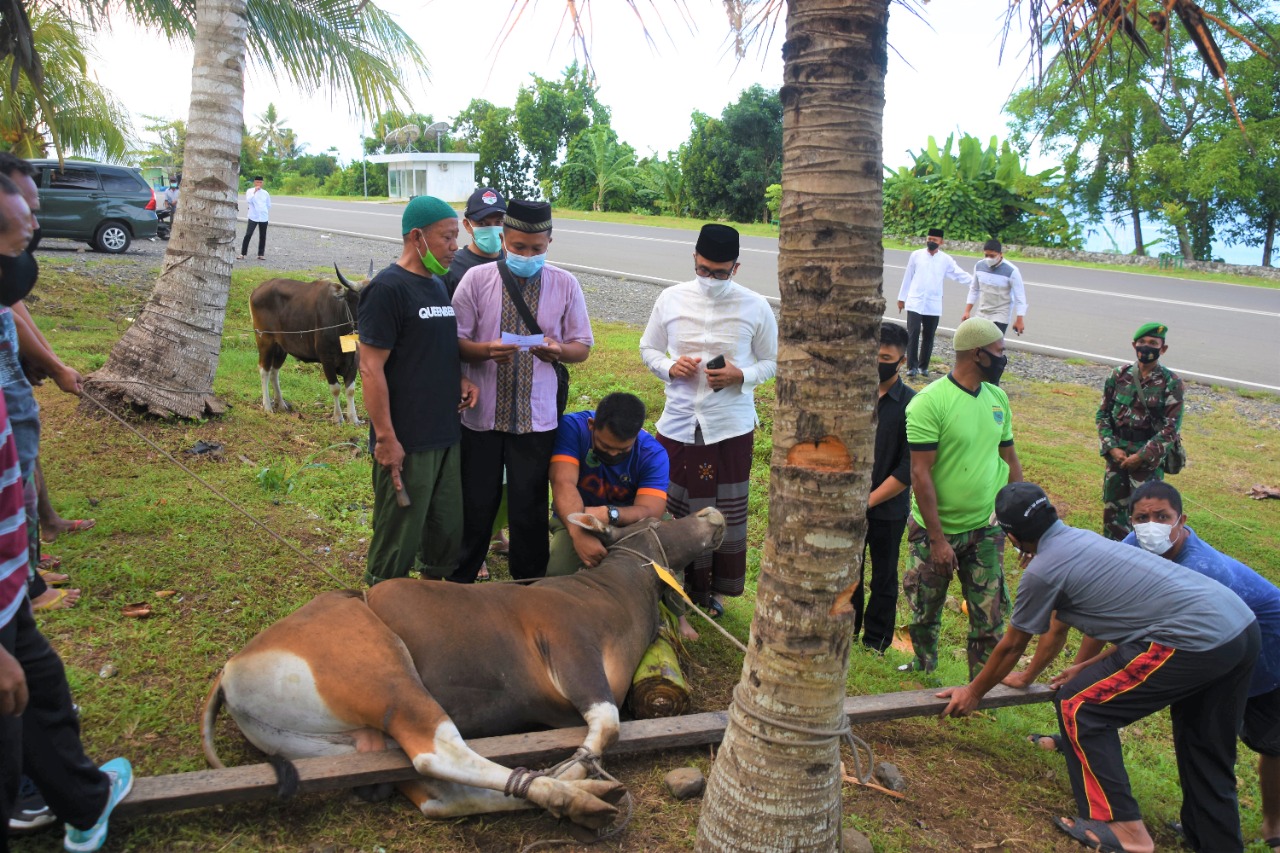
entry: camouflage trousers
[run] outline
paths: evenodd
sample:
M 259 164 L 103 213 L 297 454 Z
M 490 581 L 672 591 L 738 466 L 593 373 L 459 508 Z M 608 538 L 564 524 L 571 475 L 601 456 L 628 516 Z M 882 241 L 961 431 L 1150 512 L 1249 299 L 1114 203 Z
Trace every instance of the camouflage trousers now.
M 1112 540 L 1122 540 L 1132 530 L 1129 518 L 1129 501 L 1132 494 L 1142 483 L 1152 479 L 1161 480 L 1164 474 L 1162 467 L 1152 469 L 1144 466 L 1132 471 L 1124 471 L 1118 463 L 1107 456 L 1102 490 L 1103 506 L 1102 533 Z M 1121 448 L 1128 454 L 1139 452 L 1146 442 L 1131 443 L 1122 443 Z
M 967 654 L 970 679 L 978 673 L 1003 634 L 1005 623 L 1011 612 L 1012 604 L 1007 592 L 1002 566 L 1004 537 L 997 525 L 990 526 L 946 537 L 956 556 L 961 589 L 967 606 L 970 628 L 967 641 Z M 940 618 L 952 577 L 953 570 L 939 570 L 931 561 L 927 532 L 912 520 L 908 524 L 908 537 L 912 566 L 904 577 L 903 592 L 912 609 L 912 619 L 908 627 L 916 658 L 915 668 L 926 672 L 935 670 L 937 664 Z

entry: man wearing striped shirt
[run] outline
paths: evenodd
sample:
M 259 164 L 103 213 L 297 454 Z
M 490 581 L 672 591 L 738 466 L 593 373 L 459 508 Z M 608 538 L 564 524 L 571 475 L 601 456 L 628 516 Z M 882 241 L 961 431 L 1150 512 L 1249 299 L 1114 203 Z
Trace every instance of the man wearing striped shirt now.
M 97 851 L 106 840 L 108 819 L 113 808 L 129 792 L 133 773 L 127 760 L 118 758 L 97 769 L 84 753 L 77 720 L 62 662 L 37 628 L 26 593 L 29 565 L 28 542 L 21 470 L 8 414 L 0 395 L 0 851 L 8 851 L 9 818 L 25 770 L 59 818 L 66 822 L 65 850 Z M 37 222 L 15 183 L 0 174 L 0 304 L 11 306 L 27 295 L 35 281 L 39 267 L 27 248 Z

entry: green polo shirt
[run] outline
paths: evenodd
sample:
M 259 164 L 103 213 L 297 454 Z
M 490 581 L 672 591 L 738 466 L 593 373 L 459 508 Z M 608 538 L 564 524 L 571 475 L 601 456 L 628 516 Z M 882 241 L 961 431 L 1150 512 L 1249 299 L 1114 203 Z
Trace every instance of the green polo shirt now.
M 1005 392 L 996 386 L 983 382 L 977 392 L 969 392 L 949 375 L 928 385 L 913 398 L 906 410 L 908 445 L 912 451 L 937 451 L 931 473 L 937 496 L 939 518 L 944 534 L 955 535 L 990 525 L 996 493 L 1008 482 L 1009 467 L 999 454 L 999 448 L 1013 445 L 1010 403 Z M 925 526 L 913 492 L 911 513 L 918 525 Z

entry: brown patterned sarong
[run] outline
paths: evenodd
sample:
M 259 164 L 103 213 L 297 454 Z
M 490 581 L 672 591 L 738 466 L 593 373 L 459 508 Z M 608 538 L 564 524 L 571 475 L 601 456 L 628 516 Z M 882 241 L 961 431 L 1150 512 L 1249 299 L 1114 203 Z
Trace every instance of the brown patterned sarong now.
M 686 589 L 695 603 L 703 607 L 710 603 L 712 593 L 731 596 L 741 595 L 745 589 L 748 499 L 754 431 L 713 444 L 703 444 L 699 428 L 693 444 L 685 444 L 658 434 L 657 439 L 668 452 L 670 463 L 670 485 L 668 491 L 668 510 L 675 519 L 715 506 L 725 517 L 727 526 L 724 540 L 717 550 L 699 556 L 685 571 Z

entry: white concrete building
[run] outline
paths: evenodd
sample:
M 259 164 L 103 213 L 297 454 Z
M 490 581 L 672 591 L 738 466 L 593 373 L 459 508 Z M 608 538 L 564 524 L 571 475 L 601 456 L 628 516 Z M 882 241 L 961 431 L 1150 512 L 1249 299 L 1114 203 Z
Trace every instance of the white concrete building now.
M 388 163 L 388 194 L 391 199 L 407 199 L 420 195 L 431 195 L 448 202 L 465 202 L 476 187 L 475 168 L 480 156 L 475 153 L 429 153 L 406 152 L 372 155 L 367 158 L 370 163 Z

